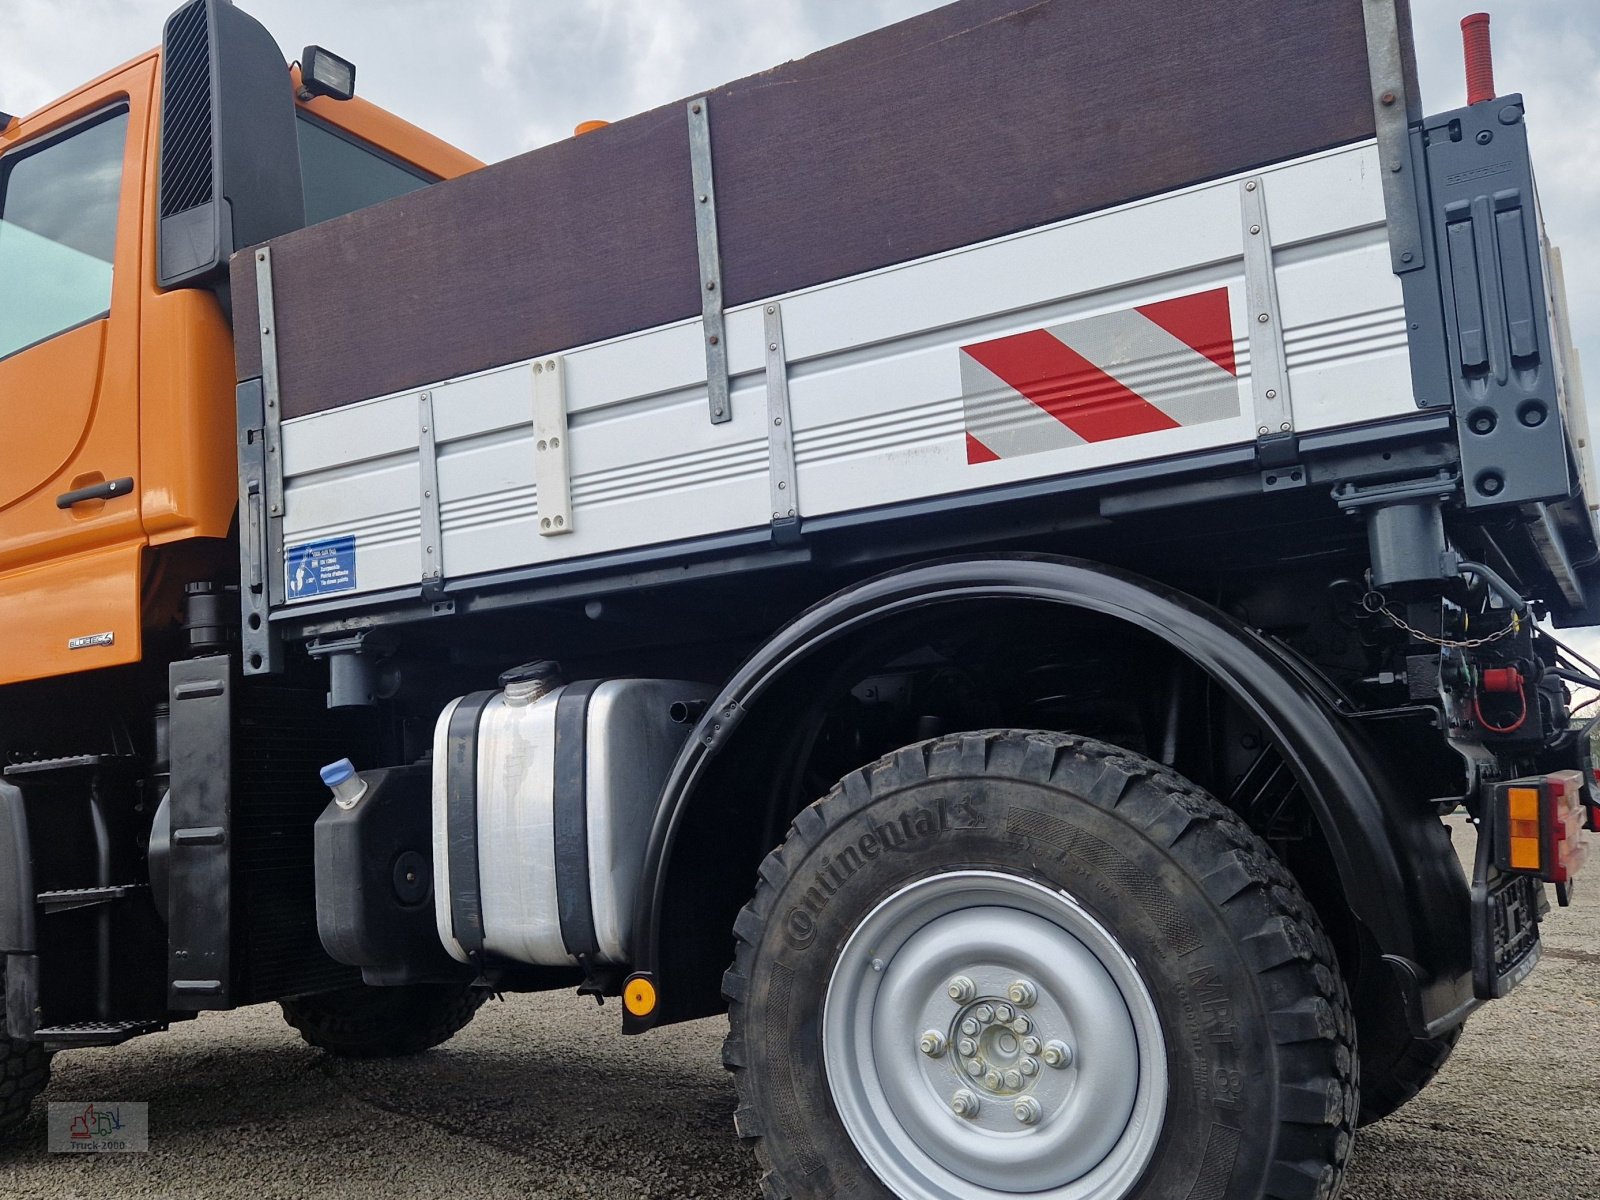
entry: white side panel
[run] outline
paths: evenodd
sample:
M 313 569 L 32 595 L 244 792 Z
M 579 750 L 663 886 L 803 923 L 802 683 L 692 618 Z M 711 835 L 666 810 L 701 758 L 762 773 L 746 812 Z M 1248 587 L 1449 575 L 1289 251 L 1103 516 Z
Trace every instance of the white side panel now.
M 778 298 L 785 337 L 800 516 L 817 517 L 1253 442 L 1260 422 L 1248 355 L 1257 300 L 1247 291 L 1240 178 L 1202 185 Z M 444 577 L 449 580 L 762 527 L 770 521 L 763 305 L 748 305 L 726 314 L 734 419 L 714 426 L 708 416 L 701 323 L 696 319 L 564 352 L 573 532 L 540 538 L 529 362 L 431 386 Z M 1367 143 L 1257 172 L 1267 206 L 1294 430 L 1308 432 L 1414 413 L 1400 285 L 1389 269 L 1376 150 Z M 284 424 L 286 560 L 303 575 L 316 554 L 352 565 L 290 595 L 290 601 L 418 586 L 426 544 L 417 391 L 303 417 Z

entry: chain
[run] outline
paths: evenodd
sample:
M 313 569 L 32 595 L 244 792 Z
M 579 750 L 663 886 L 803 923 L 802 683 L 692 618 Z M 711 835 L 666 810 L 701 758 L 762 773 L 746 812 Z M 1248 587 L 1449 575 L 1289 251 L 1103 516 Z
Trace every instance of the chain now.
M 1460 649 L 1477 648 L 1497 641 L 1520 630 L 1520 619 L 1514 611 L 1511 615 L 1511 621 L 1504 627 L 1494 633 L 1481 637 L 1462 640 L 1442 639 L 1415 629 L 1390 609 L 1381 592 L 1372 591 L 1363 600 L 1363 605 L 1367 610 L 1385 616 L 1396 626 L 1422 642 L 1445 648 Z

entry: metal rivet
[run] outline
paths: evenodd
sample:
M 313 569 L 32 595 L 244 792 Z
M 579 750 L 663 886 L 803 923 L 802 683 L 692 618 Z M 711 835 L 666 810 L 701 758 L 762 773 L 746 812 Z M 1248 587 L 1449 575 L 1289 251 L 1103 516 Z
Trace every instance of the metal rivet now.
M 717 285 L 715 280 L 707 280 L 706 287 L 707 291 L 715 291 Z
M 782 481 L 779 481 L 777 486 L 779 490 L 786 490 L 786 482 Z
M 708 339 L 708 344 L 715 345 L 719 344 L 719 338 L 715 335 L 711 335 Z
M 1291 425 L 1289 422 L 1285 422 L 1280 425 L 1280 430 L 1283 432 L 1289 432 L 1291 429 Z
M 424 490 L 424 499 L 431 499 L 432 495 L 431 490 Z
M 719 418 L 723 416 L 723 410 L 720 406 L 714 409 L 714 416 Z
M 963 1089 L 958 1091 L 952 1096 L 951 1103 L 952 1110 L 957 1116 L 970 1119 L 976 1117 L 980 1110 L 980 1103 L 977 1097 L 969 1091 Z
M 766 311 L 769 315 L 776 313 L 776 307 L 771 305 L 766 307 Z
M 1015 1102 L 1013 1106 L 1013 1114 L 1018 1121 L 1027 1126 L 1036 1125 L 1042 1118 L 1042 1108 L 1034 1097 L 1023 1097 Z
M 1007 991 L 1008 998 L 1015 1004 L 1024 1008 L 1032 1007 L 1037 999 L 1037 990 L 1031 982 L 1025 980 L 1021 980 L 1011 984 Z
M 1260 313 L 1257 318 L 1258 323 L 1267 323 L 1269 320 L 1269 315 L 1266 313 Z
M 257 261 L 266 261 L 266 256 L 265 251 L 257 254 Z
M 540 439 L 537 444 L 537 450 L 544 451 L 548 449 L 548 444 L 546 440 Z
M 557 528 L 564 527 L 564 518 L 558 515 L 554 518 L 554 522 Z
M 543 363 L 535 363 L 533 366 L 533 372 L 540 375 L 543 371 Z
M 1245 186 L 1247 191 L 1254 191 L 1257 187 L 1257 182 L 1252 180 L 1247 182 Z
M 947 1046 L 945 1037 L 937 1031 L 930 1030 L 923 1033 L 919 1042 L 919 1048 L 924 1055 L 935 1058 L 940 1057 L 945 1053 Z
M 697 198 L 698 202 L 703 204 L 708 202 L 708 196 L 705 193 L 699 194 Z
M 549 518 L 543 518 L 541 521 L 541 528 L 546 529 L 551 528 L 551 522 Z
M 774 426 L 782 426 L 782 418 L 777 416 L 774 420 Z
M 434 552 L 434 547 L 430 545 L 426 547 L 426 553 L 431 554 Z
M 961 1003 L 969 1002 L 976 995 L 976 985 L 971 979 L 963 975 L 954 977 L 947 986 L 947 994 L 951 999 Z
M 553 449 L 558 449 L 561 443 L 559 438 L 550 438 L 550 447 Z
M 1380 103 L 1385 106 L 1391 106 L 1396 103 L 1397 97 L 1393 92 L 1387 91 L 1380 96 Z
M 774 343 L 769 343 L 769 351 L 775 352 L 778 348 L 777 342 L 772 342 Z
M 691 111 L 696 114 L 700 113 L 702 108 L 701 104 L 695 102 L 691 107 Z
M 1276 389 L 1267 389 L 1265 395 L 1267 399 L 1275 399 L 1277 395 Z
M 1058 1040 L 1052 1040 L 1043 1047 L 1042 1058 L 1046 1065 L 1056 1069 L 1063 1069 L 1071 1065 L 1073 1054 L 1071 1048 L 1063 1042 Z
M 554 372 L 556 364 L 553 360 L 546 363 L 546 369 Z
M 1268 434 L 1270 431 L 1268 427 L 1263 425 L 1258 428 L 1258 434 L 1263 436 Z
M 1249 232 L 1254 235 L 1261 233 L 1261 227 L 1258 225 L 1251 225 L 1249 228 Z
M 1402 262 L 1409 263 L 1413 261 L 1415 255 L 1410 251 L 1404 251 L 1400 257 Z

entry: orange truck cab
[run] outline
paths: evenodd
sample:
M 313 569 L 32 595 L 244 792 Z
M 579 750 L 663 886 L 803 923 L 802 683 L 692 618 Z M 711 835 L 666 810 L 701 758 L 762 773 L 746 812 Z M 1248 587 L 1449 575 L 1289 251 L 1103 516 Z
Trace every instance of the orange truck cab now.
M 5 630 L 0 686 L 140 663 L 148 641 L 175 633 L 188 566 L 234 556 L 226 540 L 237 509 L 233 353 L 224 263 L 233 249 L 473 170 L 481 163 L 396 116 L 352 95 L 355 69 L 314 46 L 307 50 L 345 95 L 287 65 L 267 31 L 228 4 L 184 6 L 168 24 L 167 45 L 182 47 L 208 38 L 212 54 L 194 54 L 195 70 L 163 72 L 161 51 L 147 52 L 24 118 L 0 118 L 0 627 Z

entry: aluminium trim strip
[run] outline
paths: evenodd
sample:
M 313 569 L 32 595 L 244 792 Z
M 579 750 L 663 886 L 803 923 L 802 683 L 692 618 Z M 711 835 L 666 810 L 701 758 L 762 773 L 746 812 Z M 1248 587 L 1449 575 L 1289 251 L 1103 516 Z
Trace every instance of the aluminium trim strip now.
M 544 537 L 560 536 L 574 531 L 568 450 L 568 426 L 564 355 L 536 361 L 532 366 L 534 457 L 534 475 L 539 536 Z
M 283 540 L 284 494 L 280 392 L 271 252 L 270 247 L 263 246 L 256 251 L 255 260 L 262 374 L 267 522 L 267 564 L 269 606 L 276 607 L 285 602 Z
M 442 527 L 439 494 L 437 450 L 432 392 L 424 390 L 419 396 L 419 434 L 418 443 L 421 582 L 426 586 L 438 584 L 442 579 Z
M 1243 180 L 1240 187 L 1251 383 L 1254 419 L 1259 437 L 1293 432 L 1293 417 L 1281 314 L 1279 306 L 1265 196 L 1264 177 Z
M 1375 126 L 1381 169 L 1381 179 L 1393 272 L 1401 274 L 1422 268 L 1426 262 L 1409 126 L 1410 98 L 1407 93 L 1397 0 L 1363 0 L 1363 10 Z
M 697 247 L 703 309 L 702 314 L 707 366 L 708 402 L 711 424 L 720 424 L 732 420 L 729 373 L 722 297 L 723 293 L 709 124 L 709 104 L 706 95 L 689 101 L 687 108 Z
M 797 478 L 781 306 L 775 302 L 764 306 L 764 327 L 766 347 L 766 377 L 768 454 L 769 458 L 769 497 L 774 525 L 798 520 Z

